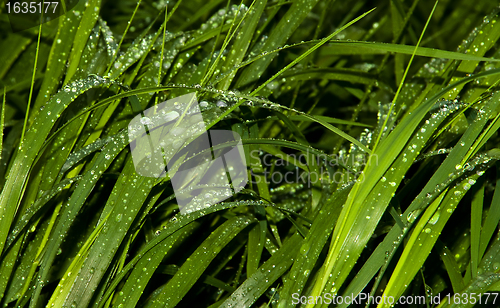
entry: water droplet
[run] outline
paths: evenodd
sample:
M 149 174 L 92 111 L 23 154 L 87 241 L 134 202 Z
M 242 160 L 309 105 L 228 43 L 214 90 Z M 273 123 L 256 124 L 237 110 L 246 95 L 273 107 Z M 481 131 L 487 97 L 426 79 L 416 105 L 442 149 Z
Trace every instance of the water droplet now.
M 153 123 L 151 119 L 147 117 L 142 117 L 140 120 L 141 124 L 146 125 L 152 125 Z

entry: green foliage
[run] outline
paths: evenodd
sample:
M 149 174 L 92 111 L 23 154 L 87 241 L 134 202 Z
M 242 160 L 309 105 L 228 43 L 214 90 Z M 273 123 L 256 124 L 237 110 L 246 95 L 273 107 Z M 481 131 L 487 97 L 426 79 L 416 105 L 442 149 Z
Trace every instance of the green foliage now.
M 492 1 L 404 1 L 400 0 L 356 1 L 279 0 L 227 1 L 113 1 L 81 0 L 70 12 L 39 27 L 12 33 L 7 14 L 0 14 L 0 92 L 2 100 L 0 118 L 0 306 L 5 307 L 326 307 L 325 294 L 340 296 L 367 294 L 389 298 L 421 296 L 424 301 L 415 307 L 471 307 L 488 293 L 500 291 L 500 152 L 499 145 L 500 111 L 500 11 Z M 224 202 L 187 214 L 179 213 L 170 178 L 147 178 L 135 172 L 126 128 L 133 117 L 159 102 L 196 91 L 207 128 L 230 129 L 242 136 L 249 177 L 248 187 Z M 468 303 L 454 296 L 469 293 Z M 377 307 L 389 307 L 391 303 L 381 302 Z M 441 304 L 431 301 L 440 294 Z M 7 10 L 3 1 L 0 12 Z

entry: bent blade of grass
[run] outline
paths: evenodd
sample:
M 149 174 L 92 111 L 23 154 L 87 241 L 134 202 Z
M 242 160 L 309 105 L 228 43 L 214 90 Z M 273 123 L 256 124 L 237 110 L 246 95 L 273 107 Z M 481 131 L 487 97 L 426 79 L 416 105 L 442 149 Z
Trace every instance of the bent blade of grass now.
M 303 21 L 315 5 L 317 4 L 318 0 L 300 0 L 293 3 L 270 34 L 267 40 L 260 50 L 254 51 L 258 53 L 271 51 L 285 45 L 286 42 Z M 241 88 L 259 79 L 267 68 L 276 55 L 276 53 L 273 53 L 255 62 L 244 70 L 236 83 L 235 88 Z
M 222 202 L 207 208 L 206 209 L 193 212 L 188 215 L 183 215 L 179 214 L 175 216 L 175 219 L 171 220 L 160 233 L 159 235 L 149 242 L 139 252 L 122 270 L 113 280 L 105 294 L 99 301 L 98 308 L 103 308 L 108 299 L 122 280 L 136 265 L 150 250 L 159 245 L 166 240 L 176 232 L 192 222 L 204 216 L 227 209 L 247 205 L 247 206 L 260 204 L 264 206 L 264 202 L 248 201 L 239 201 L 237 202 Z
M 464 282 L 459 266 L 454 257 L 451 251 L 446 247 L 444 247 L 443 251 L 440 255 L 447 272 L 452 285 L 453 293 L 459 293 L 464 287 Z
M 427 140 L 431 138 L 437 128 L 455 109 L 450 108 L 445 111 L 440 111 L 431 115 L 408 142 L 409 146 L 397 157 L 378 183 L 374 186 L 369 194 L 364 201 L 362 206 L 357 211 L 353 210 L 347 214 L 344 210 L 340 217 L 344 222 L 346 226 L 345 232 L 338 234 L 338 240 L 344 243 L 339 251 L 339 255 L 331 266 L 330 275 L 326 285 L 339 285 L 344 282 L 368 241 L 372 236 L 380 220 L 402 180 L 425 145 Z M 370 166 L 378 166 L 378 156 L 376 162 L 371 158 Z M 336 245 L 332 241 L 332 246 Z M 337 289 L 339 287 L 331 287 Z
M 74 258 L 66 272 L 64 276 L 65 276 L 57 286 L 51 297 L 48 302 L 47 306 L 65 307 L 64 302 L 64 298 L 56 296 L 61 293 L 67 294 L 72 287 L 77 276 L 71 272 L 77 271 L 82 265 L 89 252 L 91 246 L 94 242 L 99 233 L 103 231 L 104 226 L 109 218 L 109 212 L 108 215 L 96 226 L 94 230 L 80 250 L 77 257 Z M 76 306 L 76 302 L 71 304 Z
M 195 90 L 196 91 L 201 90 L 213 93 L 220 94 L 218 90 L 203 87 L 171 85 L 169 86 L 143 88 L 131 90 L 126 92 L 117 94 L 111 97 L 105 99 L 77 115 L 78 116 L 109 104 L 112 102 L 122 98 L 137 95 L 140 99 L 142 94 L 146 94 L 140 104 L 147 103 L 151 96 L 150 93 L 166 90 L 170 90 L 174 88 Z M 277 104 L 272 103 L 266 100 L 263 100 L 263 104 L 271 104 L 271 106 L 264 107 L 269 109 L 278 108 L 288 110 L 298 113 L 299 115 L 324 126 L 336 134 L 355 144 L 366 152 L 371 154 L 371 151 L 364 145 L 356 139 L 330 124 L 331 118 L 326 118 L 322 116 L 310 115 L 306 113 Z M 238 103 L 234 104 L 229 108 L 213 119 L 205 127 L 209 129 L 220 121 L 226 116 L 243 103 L 243 98 L 252 101 L 261 101 L 257 98 L 239 93 L 236 94 L 231 92 L 224 93 L 239 99 Z M 486 75 L 490 75 L 496 74 L 496 71 L 490 71 L 485 73 Z M 127 104 L 125 110 L 131 110 Z M 466 80 L 469 81 L 474 78 L 470 77 Z
M 214 61 L 210 66 L 207 71 L 204 75 L 200 85 L 205 86 L 213 76 L 215 71 L 217 67 L 220 67 L 220 61 L 223 54 L 225 52 L 228 45 L 233 38 L 237 31 L 239 33 L 239 29 L 242 23 L 247 17 L 250 9 L 252 10 L 256 0 L 253 0 L 248 10 L 246 10 L 245 14 L 240 18 L 239 14 L 243 4 L 243 1 L 241 1 L 240 5 L 235 13 L 235 18 L 230 22 L 231 26 L 228 31 L 228 35 L 224 39 L 224 41 Z M 236 19 L 240 19 L 239 20 L 233 32 L 232 30 L 236 23 Z M 233 45 L 237 43 L 239 44 L 241 42 L 235 42 Z M 216 41 L 219 40 L 217 36 Z M 241 52 L 244 54 L 244 51 Z
M 358 122 L 349 121 L 320 115 L 310 115 L 317 119 L 330 124 L 332 123 L 335 124 L 340 124 L 356 126 L 365 127 L 371 127 L 370 125 Z M 292 115 L 288 116 L 290 120 L 303 121 L 314 121 L 300 114 L 298 115 Z
M 267 0 L 257 0 L 256 3 L 249 8 L 248 16 L 244 22 L 242 29 L 238 33 L 224 65 L 222 73 L 224 73 L 227 68 L 236 67 L 240 65 L 244 58 L 248 49 L 262 14 L 267 4 Z M 217 88 L 224 90 L 228 90 L 238 70 L 238 69 L 231 70 L 230 74 L 226 76 L 223 80 L 218 83 Z
M 109 73 L 110 78 L 114 80 L 124 73 L 129 67 L 133 65 L 145 54 L 150 51 L 150 50 L 154 37 L 152 34 L 148 35 L 143 31 L 143 35 L 138 36 L 131 44 L 125 53 L 119 56 L 113 64 Z
M 346 221 L 347 213 L 359 213 L 359 212 L 372 189 L 380 180 L 382 176 L 393 162 L 402 149 L 407 143 L 410 137 L 415 131 L 425 115 L 432 107 L 439 97 L 450 90 L 456 87 L 458 83 L 462 84 L 470 81 L 475 77 L 500 74 L 500 70 L 491 70 L 491 71 L 480 73 L 475 76 L 466 77 L 459 81 L 454 83 L 438 92 L 415 110 L 412 114 L 405 117 L 397 127 L 381 142 L 379 146 L 373 154 L 380 158 L 377 165 L 371 164 L 367 164 L 360 180 L 356 182 L 345 204 L 339 220 L 342 224 Z M 312 295 L 317 296 L 323 291 L 329 278 L 329 274 L 337 262 L 344 262 L 337 259 L 342 250 L 341 243 L 345 243 L 345 238 L 341 237 L 341 231 L 348 234 L 347 230 L 343 231 L 344 227 L 352 226 L 348 224 L 344 226 L 340 226 L 334 230 L 333 243 L 338 243 L 331 248 L 329 257 L 325 263 L 329 265 L 325 272 L 324 277 L 318 281 Z
M 392 53 L 410 55 L 414 54 L 417 56 L 454 60 L 469 61 L 477 61 L 498 62 L 500 59 L 490 58 L 478 56 L 472 54 L 468 54 L 425 47 L 408 45 L 375 42 L 361 41 L 332 41 L 320 51 L 322 55 L 354 55 L 377 54 L 381 54 Z
M 185 86 L 165 86 L 167 87 L 151 88 L 137 89 L 115 95 L 105 99 L 77 115 L 78 116 L 100 107 L 106 106 L 108 104 L 121 98 L 142 94 L 164 90 L 168 90 L 174 88 L 178 88 L 198 90 L 200 88 Z M 292 109 L 276 104 L 272 104 L 277 108 L 282 108 L 296 112 L 305 117 L 313 121 L 321 124 L 332 131 L 344 137 L 369 153 L 372 152 L 360 142 L 342 131 L 326 122 L 323 117 L 317 117 Z M 318 155 L 324 156 L 330 159 L 330 157 L 324 153 L 312 147 L 298 146 L 295 143 L 284 140 L 269 140 L 263 139 L 263 143 L 276 142 L 289 145 L 293 148 L 309 151 L 311 153 Z M 225 112 L 211 120 L 209 124 L 205 125 L 208 129 L 223 119 L 230 111 L 243 102 L 240 99 L 240 102 L 235 104 Z M 233 96 L 240 98 L 256 99 L 247 95 L 237 94 L 236 96 L 233 92 Z M 203 90 L 219 93 L 217 90 L 211 90 L 208 88 L 203 88 Z M 495 72 L 489 70 L 488 74 L 494 74 Z M 473 80 L 470 76 L 468 80 Z M 341 164 L 344 168 L 348 168 Z M 269 102 L 266 99 L 265 102 Z
M 422 40 L 428 26 L 431 18 L 438 4 L 439 0 L 436 1 L 429 15 L 425 24 L 413 53 L 412 54 L 408 64 L 404 72 L 396 92 L 391 103 L 388 113 L 388 115 L 392 115 L 393 110 L 395 109 L 396 103 L 398 103 L 398 98 L 401 91 L 410 67 L 414 59 L 416 50 Z M 375 139 L 374 143 L 373 148 L 376 149 L 384 133 L 384 129 L 388 129 L 388 123 L 391 116 L 387 116 L 383 121 L 382 130 L 378 134 Z
M 500 178 L 498 178 L 495 185 L 495 189 L 489 210 L 484 223 L 482 227 L 481 233 L 480 254 L 480 258 L 482 258 L 495 231 L 496 230 L 500 220 Z M 497 165 L 497 172 L 499 171 L 498 164 Z
M 9 171 L 9 175 L 1 194 L 0 199 L 0 251 L 3 251 L 5 240 L 9 232 L 10 227 L 21 200 L 32 164 L 42 148 L 44 142 L 53 127 L 54 123 L 71 102 L 72 102 L 81 94 L 92 88 L 108 84 L 108 81 L 101 78 L 91 77 L 87 79 L 75 82 L 69 85 L 55 95 L 49 102 L 43 112 L 40 112 L 27 132 L 23 145 L 18 152 Z
M 478 267 L 482 256 L 480 254 L 480 241 L 482 222 L 483 207 L 484 197 L 484 183 L 481 183 L 479 189 L 472 188 L 476 191 L 473 194 L 471 205 L 471 218 L 470 222 L 471 226 L 471 240 L 470 255 L 471 253 L 470 267 L 468 267 L 466 277 L 470 275 L 467 274 L 470 272 L 471 277 L 474 278 L 478 275 Z
M 439 235 L 446 224 L 458 203 L 464 197 L 463 186 L 472 180 L 475 181 L 480 175 L 474 172 L 470 177 L 466 177 L 463 181 L 459 182 L 456 186 L 446 192 L 442 202 L 438 199 L 429 206 L 418 222 L 409 239 L 392 275 L 382 296 L 391 296 L 396 299 L 400 297 L 422 265 L 435 244 Z M 380 303 L 377 308 L 386 307 L 390 307 L 389 303 Z M 483 165 L 480 169 L 476 167 L 480 171 L 484 171 L 489 165 Z
M 318 215 L 313 222 L 310 230 L 304 240 L 299 252 L 296 257 L 283 287 L 280 292 L 280 298 L 289 299 L 295 293 L 301 295 L 305 288 L 306 283 L 314 276 L 313 269 L 317 264 L 321 252 L 324 248 L 333 229 L 341 209 L 341 206 L 345 201 L 352 186 L 351 184 L 345 188 L 337 191 L 333 194 L 321 209 L 323 215 Z M 281 301 L 277 307 L 288 307 L 290 306 L 288 301 Z
M 115 135 L 102 139 L 98 139 L 92 143 L 80 149 L 74 151 L 70 153 L 67 159 L 62 166 L 59 172 L 59 178 L 63 176 L 64 173 L 77 165 L 80 161 L 97 151 L 104 148 L 104 146 L 114 138 L 119 137 Z
M 318 123 L 322 125 L 334 133 L 353 143 L 359 147 L 364 151 L 368 153 L 372 152 L 363 144 L 358 140 L 349 135 L 341 130 L 333 126 L 323 119 L 326 118 L 319 116 L 319 117 L 291 108 L 265 100 L 261 100 L 254 97 L 250 95 L 245 95 L 240 93 L 234 94 L 236 93 L 229 92 L 228 94 L 236 98 L 238 102 L 229 107 L 226 111 L 223 112 L 212 120 L 206 127 L 208 129 L 217 123 L 243 103 L 244 99 L 255 102 L 262 103 L 259 107 L 267 108 L 272 110 L 281 109 L 294 112 L 310 120 Z M 193 87 L 194 90 L 199 88 Z M 201 88 L 205 90 L 207 88 Z
M 331 40 L 333 37 L 347 28 L 375 10 L 375 8 L 361 15 L 338 29 L 328 36 L 324 38 L 318 43 L 309 49 L 294 60 L 289 64 L 282 69 L 250 93 L 251 96 L 255 96 L 260 90 L 279 76 L 312 53 L 320 47 L 324 45 L 327 41 Z M 284 17 L 280 22 L 284 22 Z M 253 66 L 251 66 L 247 69 L 249 69 Z
M 80 210 L 88 198 L 101 176 L 116 157 L 128 143 L 128 133 L 124 131 L 116 138 L 107 144 L 103 151 L 97 155 L 88 171 L 84 174 L 81 180 L 86 185 L 78 185 L 67 202 L 67 205 L 62 208 L 62 211 L 55 225 L 53 234 L 67 234 L 69 229 L 75 220 Z M 43 284 L 46 280 L 55 258 L 57 251 L 64 239 L 64 236 L 50 237 L 46 247 L 46 252 L 40 263 L 41 265 L 38 280 L 34 294 L 31 300 L 31 307 L 37 305 Z M 53 301 L 60 301 L 65 298 L 61 294 L 54 296 Z M 79 272 L 73 272 L 72 275 L 77 275 Z M 70 291 L 61 286 L 66 292 Z M 105 212 L 105 216 L 109 214 Z
M 192 231 L 194 225 L 190 224 L 177 231 L 158 245 L 144 254 L 144 257 L 140 259 L 133 269 L 130 275 L 125 282 L 124 286 L 120 290 L 115 300 L 114 305 L 121 305 L 125 308 L 133 308 L 137 307 L 138 302 L 146 286 L 153 275 L 166 255 L 177 241 L 182 241 L 184 237 Z
M 374 83 L 375 79 L 375 75 L 359 69 L 343 68 L 314 68 L 308 67 L 304 69 L 294 70 L 289 70 L 289 72 L 283 74 L 283 78 L 293 78 L 293 81 L 320 79 L 343 81 L 368 85 Z M 381 80 L 377 80 L 379 87 L 389 88 Z
M 498 293 L 489 293 L 491 287 L 495 286 L 500 280 L 500 273 L 493 273 L 489 272 L 478 276 L 465 288 L 456 294 L 468 294 L 469 296 L 467 301 L 458 299 L 466 298 L 463 296 L 452 296 L 452 300 L 442 300 L 438 308 L 448 307 L 453 308 L 468 308 L 491 304 L 496 305 L 498 300 Z M 493 289 L 493 291 L 499 291 L 494 289 Z
M 80 62 L 81 56 L 90 34 L 95 25 L 97 21 L 99 16 L 99 12 L 101 4 L 101 0 L 89 0 L 86 4 L 86 8 L 82 15 L 83 16 L 76 32 L 74 41 L 72 49 L 68 59 L 69 61 L 69 65 L 66 74 L 64 84 L 66 84 L 72 79 L 78 68 Z
M 70 306 L 76 302 L 85 306 L 89 304 L 93 294 L 93 290 L 97 289 L 113 260 L 117 251 L 131 226 L 148 195 L 155 183 L 156 179 L 143 177 L 135 173 L 135 168 L 132 162 L 132 158 L 130 156 L 110 196 L 107 201 L 104 209 L 102 215 L 110 215 L 103 228 L 103 232 L 98 234 L 93 245 L 89 249 L 88 254 L 77 269 L 71 273 L 71 277 L 75 277 L 75 282 L 70 289 L 65 289 L 65 292 L 57 294 L 58 300 L 62 300 L 65 306 Z M 127 137 L 119 142 L 121 146 L 128 144 Z
M 208 22 L 209 26 L 207 27 L 202 27 L 195 32 L 192 36 L 190 40 L 186 43 L 182 50 L 185 51 L 202 43 L 220 35 L 220 34 L 225 32 L 231 29 L 234 23 L 239 23 L 243 17 L 239 14 L 235 19 L 235 11 L 229 9 L 229 12 L 225 14 L 221 15 L 216 12 L 211 17 Z M 229 19 L 227 18 L 234 19 L 231 23 L 223 23 L 224 20 Z
M 208 236 L 208 238 L 203 242 L 183 264 L 174 276 L 162 290 L 160 294 L 152 304 L 152 308 L 165 307 L 173 307 L 177 305 L 203 273 L 212 261 L 227 244 L 246 227 L 256 220 L 246 217 L 233 217 L 225 222 Z
M 498 272 L 498 270 L 500 262 L 500 238 L 497 230 L 497 235 L 493 238 L 492 243 L 488 250 L 482 259 L 480 265 L 480 272 L 483 273 L 494 272 Z
M 341 130 L 324 121 L 323 120 L 322 118 L 318 118 L 312 115 L 304 114 L 301 115 L 315 122 L 319 123 L 331 131 L 342 137 L 347 140 L 351 141 L 354 144 L 360 148 L 365 152 L 369 154 L 373 154 L 371 153 L 373 152 L 360 142 L 349 135 L 345 133 Z
M 67 68 L 66 64 L 71 50 L 72 42 L 74 41 L 76 32 L 75 29 L 79 25 L 83 15 L 81 14 L 65 14 L 59 18 L 59 26 L 50 51 L 44 78 L 34 105 L 33 112 L 34 110 L 33 116 L 36 116 L 40 109 L 47 101 L 49 96 L 54 95 Z M 85 1 L 79 1 L 74 8 L 74 11 L 81 11 L 85 9 Z
M 247 278 L 230 296 L 219 307 L 223 308 L 238 307 L 251 307 L 264 293 L 269 288 L 286 272 L 293 263 L 293 259 L 297 254 L 304 239 L 297 232 L 283 243 L 283 246 L 264 263 L 252 276 Z
M 354 279 L 350 284 L 343 295 L 356 294 L 362 291 L 376 273 L 380 267 L 390 261 L 387 257 L 387 251 L 391 258 L 395 250 L 401 243 L 405 235 L 411 227 L 421 211 L 426 208 L 431 201 L 439 195 L 443 198 L 445 193 L 448 189 L 448 185 L 452 184 L 461 174 L 456 171 L 455 166 L 461 162 L 461 155 L 457 154 L 446 160 L 434 174 L 419 195 L 413 201 L 409 207 L 405 211 L 402 216 L 408 219 L 408 226 L 402 231 L 398 225 L 394 226 L 385 237 L 383 241 L 376 249 Z M 449 170 L 449 169 L 454 176 L 448 179 Z M 346 304 L 339 307 L 346 307 Z M 440 189 L 435 190 L 436 186 Z M 453 211 L 452 208 L 447 210 Z M 482 171 L 478 170 L 479 174 Z
M 250 232 L 248 236 L 248 242 L 247 249 L 248 253 L 247 260 L 247 271 L 248 275 L 251 275 L 258 269 L 262 254 L 265 242 L 268 223 L 265 218 L 266 214 L 266 209 L 262 206 L 255 206 L 255 211 L 259 220 L 255 227 Z M 271 200 L 271 195 L 269 189 L 268 180 L 265 175 L 261 160 L 257 157 L 254 157 L 251 153 L 255 153 L 259 151 L 258 145 L 254 144 L 249 146 L 250 151 L 250 155 L 248 159 L 251 170 L 251 174 L 253 174 L 256 180 L 257 189 L 259 196 L 265 200 Z M 247 135 L 251 138 L 258 139 L 259 137 L 259 130 L 258 125 L 254 124 L 249 127 Z
M 34 204 L 26 210 L 18 221 L 14 226 L 6 242 L 6 248 L 9 248 L 11 244 L 15 241 L 22 232 L 25 231 L 29 223 L 33 223 L 32 219 L 42 210 L 47 203 L 69 185 L 79 181 L 83 177 L 79 176 L 62 180 L 59 184 L 52 189 L 52 190 L 44 192 L 41 196 L 37 198 Z
M 22 240 L 17 240 L 7 253 L 2 256 L 2 262 L 0 262 L 0 300 L 4 300 L 4 296 L 6 295 L 6 290 L 8 286 L 11 281 L 14 270 L 16 265 L 16 261 L 18 260 L 19 256 L 19 252 L 22 247 Z
M 436 208 L 429 208 L 419 222 L 411 237 L 414 245 L 407 245 L 384 291 L 384 295 L 399 298 L 420 267 L 414 264 L 423 264 L 433 246 L 438 234 L 439 234 L 449 218 L 459 200 L 461 200 L 464 194 L 462 186 L 469 182 L 469 179 L 465 179 L 461 184 L 454 187 L 451 192 L 449 191 L 438 214 L 435 213 L 439 204 L 436 204 Z M 479 113 L 471 116 L 476 117 L 470 126 L 435 174 L 440 174 L 447 175 L 463 168 L 462 166 L 469 160 L 470 156 L 468 155 L 477 138 L 483 133 L 483 128 L 490 117 Z M 496 109 L 499 104 L 498 100 L 500 93 L 497 92 L 488 102 L 487 106 L 484 107 L 486 111 L 491 111 Z M 422 192 L 431 191 L 434 176 L 427 184 Z M 430 220 L 434 215 L 439 215 L 437 223 Z M 474 181 L 479 176 L 476 172 L 474 179 L 474 175 L 470 177 Z M 491 152 L 495 160 L 498 153 Z M 473 152 L 477 152 L 480 148 L 472 148 Z M 428 246 L 420 246 L 423 240 Z M 406 266 L 410 262 L 412 266 Z
M 299 143 L 294 142 L 285 140 L 272 139 L 264 138 L 241 138 L 243 145 L 257 145 L 266 144 L 276 146 L 285 147 L 301 151 L 305 153 L 310 153 L 318 156 L 323 159 L 332 164 L 337 164 L 350 171 L 350 172 L 354 172 L 353 170 L 339 162 L 339 161 L 323 152 L 312 147 L 308 147 L 303 145 Z M 214 150 L 230 146 L 233 146 L 237 144 L 237 142 L 228 142 L 213 147 Z M 191 160 L 194 156 L 186 160 L 187 161 Z M 200 154 L 208 150 L 204 150 L 199 153 Z

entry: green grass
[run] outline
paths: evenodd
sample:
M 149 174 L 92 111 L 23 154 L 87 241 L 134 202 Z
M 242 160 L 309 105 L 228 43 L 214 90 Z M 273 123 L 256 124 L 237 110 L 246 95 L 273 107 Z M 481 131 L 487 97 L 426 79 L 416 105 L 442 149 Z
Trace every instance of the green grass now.
M 500 119 L 500 12 L 493 1 L 361 0 L 346 2 L 333 0 L 169 1 L 119 1 L 81 0 L 71 11 L 55 20 L 21 32 L 12 33 L 4 2 L 0 4 L 0 92 L 2 101 L 0 118 L 0 306 L 10 307 L 328 307 L 313 300 L 324 295 L 347 296 L 361 294 L 393 298 L 419 296 L 425 300 L 414 307 L 471 307 L 480 300 L 494 307 L 500 304 L 500 241 L 498 224 L 500 220 Z M 250 181 L 243 191 L 221 203 L 187 214 L 180 213 L 169 178 L 150 178 L 139 175 L 134 168 L 128 138 L 127 124 L 140 112 L 165 100 L 193 92 L 208 104 L 203 113 L 206 128 L 233 130 L 242 137 Z M 286 184 L 283 177 L 292 171 L 294 180 Z M 327 170 L 317 182 L 312 177 Z M 390 307 L 384 301 L 372 307 Z M 364 301 L 351 307 L 366 307 Z M 441 304 L 432 300 L 440 295 Z

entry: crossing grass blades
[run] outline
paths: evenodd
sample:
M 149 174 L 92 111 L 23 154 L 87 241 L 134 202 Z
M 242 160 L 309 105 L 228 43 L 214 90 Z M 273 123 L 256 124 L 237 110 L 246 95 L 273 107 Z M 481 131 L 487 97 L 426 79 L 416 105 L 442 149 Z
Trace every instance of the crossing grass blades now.
M 500 14 L 493 1 L 359 0 L 346 2 L 330 0 L 178 1 L 122 1 L 82 0 L 60 18 L 20 32 L 12 32 L 7 14 L 0 14 L 1 163 L 0 168 L 0 306 L 5 307 L 328 307 L 328 298 L 337 300 L 335 307 L 347 307 L 349 303 L 338 299 L 356 295 L 413 300 L 415 307 L 471 307 L 477 304 L 499 305 L 500 275 L 500 202 L 499 143 Z M 242 136 L 249 178 L 246 188 L 227 200 L 188 214 L 180 213 L 169 177 L 143 177 L 135 171 L 126 128 L 133 117 L 163 101 L 196 91 L 207 128 L 231 130 Z M 390 307 L 391 301 L 370 303 L 372 307 Z M 350 305 L 365 308 L 367 301 Z M 283 180 L 291 171 L 294 181 Z

